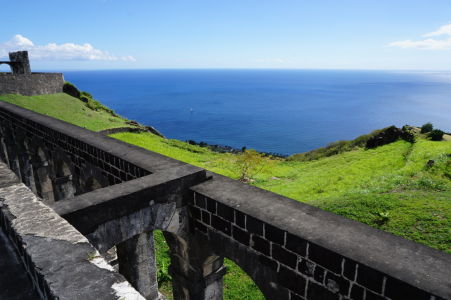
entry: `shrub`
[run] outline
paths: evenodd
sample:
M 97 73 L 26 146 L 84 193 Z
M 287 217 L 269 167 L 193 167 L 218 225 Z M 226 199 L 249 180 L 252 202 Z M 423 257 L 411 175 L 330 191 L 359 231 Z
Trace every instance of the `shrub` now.
M 77 88 L 76 86 L 71 83 L 66 81 L 63 86 L 63 92 L 73 97 L 78 98 L 79 98 L 81 93 L 80 92 Z
M 371 149 L 374 148 L 394 142 L 399 139 L 402 135 L 402 130 L 394 126 L 390 126 L 382 130 L 377 134 L 373 136 L 367 141 L 366 146 L 367 149 Z
M 428 122 L 429 123 L 425 123 L 421 128 L 421 131 L 419 132 L 423 133 L 427 133 L 432 131 L 433 130 L 433 126 L 432 123 Z
M 409 126 L 406 125 L 402 127 L 402 129 L 401 138 L 406 141 L 411 143 L 415 143 L 415 135 L 412 128 Z
M 242 154 L 237 155 L 236 162 L 238 169 L 240 175 L 239 180 L 243 182 L 249 182 L 252 178 L 263 170 L 265 166 L 265 159 L 263 154 L 259 153 L 255 150 L 251 149 L 252 150 L 245 150 Z
M 443 131 L 438 129 L 433 129 L 435 130 L 430 131 L 428 135 L 429 138 L 433 141 L 441 141 L 443 137 L 444 133 Z

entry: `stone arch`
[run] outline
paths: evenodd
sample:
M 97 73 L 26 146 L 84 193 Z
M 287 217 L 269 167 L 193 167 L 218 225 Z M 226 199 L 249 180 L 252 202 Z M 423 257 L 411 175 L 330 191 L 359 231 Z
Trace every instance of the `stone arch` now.
M 81 171 L 79 184 L 81 193 L 89 192 L 97 189 L 105 187 L 109 185 L 108 180 L 102 173 L 100 169 L 88 163 Z
M 10 169 L 15 173 L 17 177 L 21 178 L 19 159 L 17 146 L 16 139 L 14 134 L 13 127 L 10 121 L 4 120 L 2 123 L 2 127 L 4 128 L 3 133 L 5 147 L 6 151 L 6 155 L 8 159 L 8 164 Z
M 74 173 L 71 160 L 62 152 L 57 149 L 53 154 L 53 159 L 52 163 L 53 167 L 53 172 L 52 176 L 53 188 L 55 197 L 55 201 L 60 201 L 58 200 L 73 198 L 77 191 L 75 184 L 73 184 L 77 182 L 73 175 Z
M 85 191 L 88 192 L 104 187 L 102 185 L 97 178 L 93 177 L 90 177 L 86 182 L 85 187 Z
M 0 72 L 12 73 L 13 71 L 13 69 L 10 62 L 0 62 Z
M 36 138 L 31 141 L 32 146 L 33 145 L 34 150 L 32 153 L 32 164 L 37 195 L 42 198 L 44 202 L 51 203 L 55 201 L 55 197 L 51 177 L 51 173 L 49 165 L 49 160 L 50 154 L 46 151 L 46 147 L 42 141 Z
M 174 299 L 181 299 L 218 300 L 223 299 L 223 283 L 222 278 L 226 271 L 223 262 L 223 257 L 215 254 L 207 243 L 200 242 L 193 236 L 189 235 L 182 237 L 171 232 L 163 231 L 164 236 L 170 250 L 171 262 L 170 269 L 170 273 L 173 279 L 173 291 Z
M 25 137 L 21 140 L 23 144 L 22 146 L 24 150 L 24 152 L 21 156 L 20 162 L 24 163 L 21 167 L 23 181 L 36 195 L 37 191 L 33 165 L 32 163 L 33 159 L 33 144 L 32 144 L 30 139 L 25 136 L 23 136 Z
M 26 135 L 24 131 L 17 127 L 12 126 L 12 133 L 14 137 L 17 159 L 19 166 L 20 170 L 20 174 L 19 178 L 20 178 L 22 182 L 29 186 L 29 179 L 28 174 L 31 166 L 29 160 L 29 155 L 25 145 L 25 141 Z
M 260 290 L 266 299 L 287 299 L 287 291 L 278 285 L 277 280 L 277 271 L 264 265 L 258 255 L 247 249 L 241 245 L 236 245 L 236 242 L 231 242 L 230 244 L 226 242 L 223 249 L 219 249 L 219 247 L 215 247 L 214 252 L 219 255 L 232 261 L 243 271 L 244 271 Z
M 0 126 L 0 158 L 5 164 L 9 165 L 9 160 L 7 151 L 7 147 L 6 142 L 5 143 L 6 137 L 4 131 L 4 127 L 2 126 Z
M 189 243 L 189 247 L 185 249 L 182 248 L 174 249 L 176 253 L 190 253 L 196 252 L 208 254 L 198 262 L 190 260 L 190 264 L 201 266 L 205 269 L 205 262 L 213 257 L 216 257 L 216 263 L 222 262 L 224 258 L 230 259 L 248 275 L 260 290 L 266 299 L 289 299 L 289 293 L 287 289 L 278 284 L 277 271 L 277 265 L 272 266 L 269 259 L 241 244 L 235 241 L 230 239 L 221 233 L 212 231 L 208 231 L 208 237 L 197 233 L 194 238 Z M 216 281 L 216 286 L 210 286 L 210 288 L 222 290 L 222 277 L 220 273 L 215 276 L 221 279 Z M 210 274 L 217 273 L 221 270 L 217 264 L 215 267 L 210 268 Z M 209 292 L 207 287 L 204 292 L 211 294 L 211 289 Z M 222 293 L 219 298 L 210 298 L 213 299 L 222 299 Z M 185 299 L 183 297 L 174 299 Z

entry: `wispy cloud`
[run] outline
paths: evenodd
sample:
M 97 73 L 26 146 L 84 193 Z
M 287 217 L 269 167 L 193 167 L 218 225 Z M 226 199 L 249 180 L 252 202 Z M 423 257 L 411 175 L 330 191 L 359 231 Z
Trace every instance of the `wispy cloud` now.
M 20 50 L 25 50 L 29 51 L 30 58 L 37 60 L 95 60 L 118 61 L 135 61 L 135 58 L 131 56 L 116 56 L 102 50 L 96 49 L 89 43 L 82 44 L 66 43 L 62 44 L 50 43 L 46 45 L 36 45 L 29 39 L 19 34 L 17 34 L 8 41 L 0 44 L 0 57 L 4 57 L 8 55 L 8 52 Z
M 422 36 L 427 37 L 437 36 L 446 35 L 451 36 L 451 24 L 447 24 L 447 25 L 442 26 L 437 30 L 436 31 L 425 34 Z
M 435 31 L 428 33 L 422 35 L 422 37 L 429 37 L 426 39 L 414 40 L 410 40 L 396 41 L 389 44 L 390 47 L 409 48 L 425 49 L 434 50 L 444 50 L 451 49 L 451 24 L 448 24 L 441 27 Z M 432 37 L 443 37 L 441 38 L 430 38 Z

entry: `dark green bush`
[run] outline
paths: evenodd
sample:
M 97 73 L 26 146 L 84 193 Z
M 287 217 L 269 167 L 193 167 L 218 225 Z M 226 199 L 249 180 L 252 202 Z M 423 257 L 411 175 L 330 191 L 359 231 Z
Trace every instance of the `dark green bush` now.
M 401 138 L 406 141 L 411 143 L 415 143 L 416 139 L 415 140 L 415 135 L 412 127 L 407 125 L 404 125 L 402 128 Z
M 80 94 L 81 94 L 79 90 L 71 83 L 66 81 L 63 86 L 63 92 L 71 96 L 76 98 L 80 98 Z
M 433 130 L 433 126 L 432 123 L 428 122 L 429 123 L 425 123 L 421 128 L 421 131 L 419 132 L 423 133 L 427 133 L 432 131 Z
M 368 149 L 371 149 L 388 144 L 394 142 L 400 138 L 402 134 L 402 130 L 394 126 L 390 126 L 382 130 L 377 134 L 373 136 L 366 142 L 366 146 L 364 146 Z
M 444 133 L 443 131 L 438 129 L 435 129 L 430 132 L 429 131 L 428 137 L 433 141 L 441 141 L 443 137 Z

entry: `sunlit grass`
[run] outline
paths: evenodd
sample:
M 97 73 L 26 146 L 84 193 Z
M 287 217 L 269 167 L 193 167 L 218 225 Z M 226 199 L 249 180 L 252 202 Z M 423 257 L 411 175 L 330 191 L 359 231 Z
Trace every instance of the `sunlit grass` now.
M 12 95 L 0 95 L 0 100 L 14 104 L 42 114 L 48 115 L 55 118 L 95 131 L 99 131 L 104 129 L 128 126 L 124 123 L 128 120 L 114 116 L 103 110 L 96 111 L 89 108 L 81 101 L 78 99 L 63 93 L 57 94 L 32 96 Z

